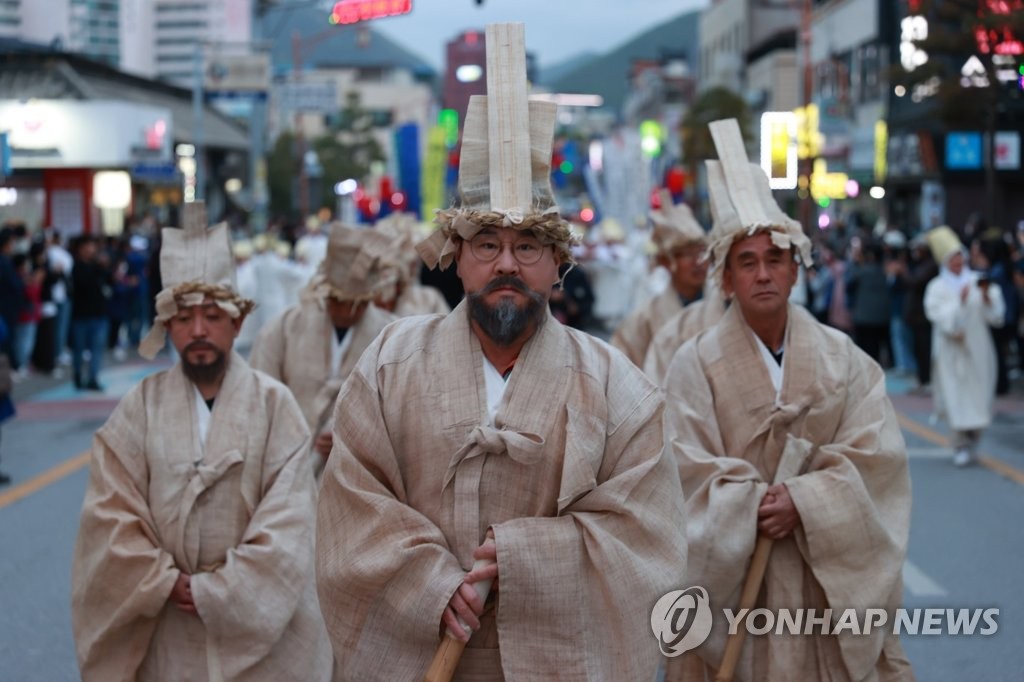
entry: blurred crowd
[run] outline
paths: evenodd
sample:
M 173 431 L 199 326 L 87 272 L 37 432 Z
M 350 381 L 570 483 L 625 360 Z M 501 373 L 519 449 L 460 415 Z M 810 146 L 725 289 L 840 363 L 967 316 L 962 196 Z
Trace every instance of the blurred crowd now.
M 79 390 L 103 390 L 99 374 L 107 352 L 117 361 L 132 354 L 154 318 L 153 292 L 159 291 L 159 225 L 149 218 L 130 222 L 121 236 L 76 236 L 67 240 L 57 228 L 30 230 L 24 223 L 7 221 L 0 230 L 0 312 L 9 332 L 3 349 L 9 357 L 15 383 L 33 372 L 68 378 Z M 850 334 L 856 343 L 883 366 L 914 378 L 921 388 L 931 384 L 931 326 L 923 309 L 925 287 L 940 271 L 922 235 L 911 239 L 900 229 L 871 230 L 850 228 L 841 222 L 815 235 L 814 263 L 803 272 L 792 299 L 807 306 L 820 321 Z M 649 272 L 645 257 L 618 224 L 610 220 L 591 227 L 575 249 L 576 267 L 563 266 L 563 283 L 551 298 L 552 313 L 565 324 L 603 334 L 613 329 L 628 311 L 667 283 L 665 273 Z M 265 234 L 251 236 L 241 229 L 235 229 L 235 249 L 240 289 L 259 303 L 243 330 L 239 344 L 246 347 L 265 323 L 296 301 L 326 252 L 326 235 L 322 221 L 312 220 L 304 225 L 273 223 Z M 973 219 L 957 231 L 970 253 L 969 267 L 1000 285 L 1006 304 L 1004 326 L 990 329 L 998 363 L 997 395 L 1008 392 L 1011 379 L 1024 368 L 1024 318 L 1019 307 L 1024 298 L 1024 222 L 1012 233 Z M 461 285 L 451 273 L 422 272 L 421 280 L 440 289 L 452 307 L 462 296 Z

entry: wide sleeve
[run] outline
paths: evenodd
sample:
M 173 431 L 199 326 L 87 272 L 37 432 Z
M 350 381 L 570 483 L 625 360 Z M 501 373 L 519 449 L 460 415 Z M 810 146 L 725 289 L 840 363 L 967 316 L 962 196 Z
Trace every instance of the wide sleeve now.
M 992 281 L 989 286 L 989 303 L 982 303 L 982 313 L 984 318 L 989 326 L 995 328 L 1002 328 L 1005 323 L 1005 316 L 1006 306 L 1005 301 L 1001 287 Z
M 939 279 L 933 279 L 925 289 L 924 302 L 925 317 L 943 334 L 950 337 L 961 337 L 964 332 L 964 316 L 959 294 L 951 291 Z
M 909 531 L 911 500 L 909 474 L 905 446 L 895 411 L 886 394 L 884 374 L 879 366 L 850 345 L 851 360 L 842 418 L 830 442 L 818 446 L 807 473 L 788 480 L 786 484 L 802 521 L 794 534 L 799 549 L 825 593 L 831 609 L 898 607 Z M 885 634 L 882 628 L 869 634 L 838 637 L 845 661 L 855 680 L 866 676 L 878 660 Z
M 656 641 L 650 637 L 650 613 L 657 600 L 668 591 L 685 588 L 686 552 L 683 500 L 671 454 L 665 449 L 662 432 L 663 403 L 659 393 L 644 380 L 649 390 L 618 423 L 604 421 L 589 413 L 569 408 L 566 449 L 557 516 L 512 519 L 493 526 L 499 570 L 500 598 L 497 617 L 503 670 L 507 679 L 616 680 L 653 679 L 660 658 Z M 641 382 L 636 370 L 628 368 L 630 376 L 619 379 Z M 609 395 L 609 401 L 625 396 Z
M 742 457 L 744 453 L 728 453 L 715 415 L 718 406 L 700 359 L 698 341 L 691 341 L 676 353 L 670 365 L 664 387 L 666 391 L 665 440 L 674 454 L 686 503 L 689 555 L 687 583 L 705 587 L 713 604 L 723 604 L 739 588 L 756 541 L 757 510 L 767 488 L 757 468 Z
M 320 603 L 343 679 L 412 679 L 423 674 L 438 644 L 442 612 L 465 575 L 438 527 L 408 503 L 404 483 L 381 409 L 382 398 L 376 381 L 378 357 L 382 341 L 379 336 L 364 354 L 343 387 L 336 402 L 333 432 L 334 446 L 322 479 L 317 518 L 317 578 Z
M 284 362 L 286 350 L 285 318 L 286 312 L 271 320 L 259 333 L 253 343 L 248 363 L 253 369 L 258 370 L 280 381 L 286 381 L 284 374 Z
M 250 501 L 252 512 L 239 544 L 228 550 L 223 564 L 214 570 L 192 575 L 191 586 L 196 608 L 208 631 L 224 643 L 254 662 L 262 660 L 282 635 L 295 613 L 304 591 L 313 579 L 313 538 L 315 518 L 315 487 L 308 457 L 309 433 L 298 407 L 282 388 L 267 410 L 271 422 L 263 455 L 262 482 L 259 499 Z M 243 670 L 246 666 L 235 660 L 232 664 Z
M 156 524 L 150 511 L 147 492 L 149 471 L 139 435 L 145 428 L 145 414 L 138 391 L 125 397 L 105 426 L 97 432 L 93 444 L 89 478 L 72 562 L 72 625 L 82 680 L 103 682 L 133 679 L 146 653 L 160 614 L 180 573 L 171 554 L 162 548 Z

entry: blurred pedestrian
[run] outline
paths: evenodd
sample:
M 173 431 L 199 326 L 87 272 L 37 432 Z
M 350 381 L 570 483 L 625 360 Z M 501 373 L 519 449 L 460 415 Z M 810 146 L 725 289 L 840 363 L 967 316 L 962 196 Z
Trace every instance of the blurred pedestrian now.
M 9 358 L 3 350 L 10 335 L 5 320 L 0 316 L 0 424 L 16 415 L 12 397 L 12 379 Z M 11 477 L 0 470 L 0 485 L 6 485 L 11 481 Z
M 18 253 L 12 260 L 15 271 L 22 280 L 26 303 L 19 314 L 14 330 L 14 354 L 12 365 L 16 372 L 15 379 L 27 377 L 33 348 L 35 344 L 37 327 L 41 317 L 42 282 L 46 271 L 33 270 L 29 255 Z
M 892 352 L 892 364 L 900 373 L 909 377 L 915 374 L 916 365 L 913 354 L 911 330 L 905 319 L 906 298 L 908 290 L 909 260 L 905 234 L 893 229 L 884 235 L 884 252 L 883 265 L 885 270 L 890 308 L 890 318 L 889 339 Z
M 17 324 L 19 316 L 27 304 L 24 288 L 24 281 L 18 274 L 12 261 L 15 244 L 15 236 L 13 228 L 5 226 L 0 229 L 0 316 L 4 321 L 7 331 L 4 342 L 0 345 L 0 352 L 4 353 L 11 362 L 14 357 L 14 330 Z
M 919 390 L 930 386 L 932 369 L 932 325 L 925 314 L 924 301 L 926 287 L 939 274 L 939 269 L 928 246 L 927 240 L 923 234 L 911 241 L 911 256 L 908 273 L 905 278 L 907 289 L 905 299 L 904 318 L 911 332 L 916 373 Z
M 888 353 L 890 366 L 892 357 L 889 331 L 891 316 L 888 286 L 882 262 L 882 249 L 876 242 L 866 242 L 858 249 L 854 249 L 853 256 L 854 261 L 847 276 L 847 294 L 851 307 L 851 318 L 854 328 L 854 342 L 874 360 L 884 367 L 888 366 L 883 357 L 883 347 Z
M 53 290 L 59 280 L 58 275 L 51 270 L 46 251 L 46 243 L 41 239 L 32 243 L 29 254 L 32 270 L 41 281 L 40 300 L 40 314 L 36 329 L 35 339 L 30 358 L 32 367 L 38 372 L 49 374 L 54 371 L 56 358 L 55 339 L 58 309 L 53 300 Z
M 60 232 L 54 227 L 47 231 L 47 240 L 46 254 L 50 271 L 55 278 L 51 290 L 51 300 L 56 307 L 54 339 L 55 363 L 64 366 L 70 364 L 69 344 L 70 338 L 71 301 L 70 297 L 71 275 L 74 260 L 70 253 L 62 244 Z
M 976 461 L 978 443 L 983 429 L 991 423 L 996 379 L 996 358 L 989 328 L 1003 325 L 1005 308 L 1001 289 L 984 274 L 971 271 L 967 266 L 967 254 L 962 244 L 950 228 L 942 226 L 928 232 L 928 241 L 936 261 L 941 264 L 940 274 L 927 285 L 924 302 L 925 313 L 933 325 L 933 391 L 937 414 L 948 422 L 954 437 L 954 465 L 962 467 Z
M 98 255 L 98 247 L 95 237 L 84 235 L 78 239 L 72 276 L 72 330 L 73 350 L 72 357 L 73 381 L 76 388 L 98 391 L 104 390 L 98 381 L 106 345 L 108 325 L 108 305 L 112 282 L 106 259 Z M 87 374 L 83 374 L 84 357 L 87 350 L 90 354 Z
M 986 273 L 991 282 L 998 285 L 1003 295 L 1005 304 L 1004 323 L 1001 327 L 992 327 L 991 332 L 996 354 L 997 372 L 996 395 L 1004 395 L 1009 392 L 1009 358 L 1013 341 L 1016 336 L 1017 321 L 1019 316 L 1019 303 L 1012 276 L 1012 263 L 1005 233 L 1000 228 L 992 228 L 983 234 L 974 244 L 973 255 L 976 259 L 975 268 L 979 271 Z

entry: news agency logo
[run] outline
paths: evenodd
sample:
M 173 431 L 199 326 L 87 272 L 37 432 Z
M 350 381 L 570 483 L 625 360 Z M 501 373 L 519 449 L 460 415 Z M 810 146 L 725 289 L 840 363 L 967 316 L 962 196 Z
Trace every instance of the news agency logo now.
M 723 609 L 722 613 L 728 624 L 728 634 L 733 635 L 742 627 L 753 636 L 773 635 L 867 635 L 877 628 L 887 628 L 895 635 L 940 635 L 989 636 L 998 632 L 1000 611 L 996 608 L 898 608 L 890 622 L 887 609 L 870 608 L 860 612 L 855 609 L 757 609 Z M 713 619 L 707 592 L 703 587 L 696 586 L 670 592 L 660 598 L 652 610 L 651 627 L 663 656 L 674 657 L 700 646 L 710 634 Z
M 674 657 L 695 648 L 704 642 L 710 633 L 712 625 L 712 615 L 707 592 L 703 587 L 697 586 L 670 592 L 661 597 L 653 608 L 651 616 L 651 627 L 658 641 L 661 653 L 667 657 Z

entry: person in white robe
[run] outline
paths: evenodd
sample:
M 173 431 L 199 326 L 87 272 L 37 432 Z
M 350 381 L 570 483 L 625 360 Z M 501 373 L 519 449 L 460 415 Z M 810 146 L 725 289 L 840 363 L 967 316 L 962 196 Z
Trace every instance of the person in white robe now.
M 977 462 L 977 447 L 983 431 L 991 423 L 997 378 L 997 362 L 989 327 L 998 328 L 1004 324 L 1005 302 L 999 285 L 967 267 L 965 249 L 954 232 L 946 225 L 929 230 L 926 236 L 936 262 L 940 264 L 940 274 L 926 286 L 924 297 L 924 314 L 932 324 L 932 380 L 936 414 L 947 422 L 953 433 L 953 463 L 960 468 Z
M 332 678 L 332 654 L 315 591 L 313 536 L 315 493 L 312 469 L 306 456 L 310 434 L 294 400 L 284 385 L 251 369 L 231 348 L 252 301 L 238 296 L 226 224 L 207 230 L 203 204 L 197 202 L 184 206 L 185 229 L 164 228 L 160 268 L 165 288 L 157 295 L 157 318 L 139 351 L 151 359 L 160 349 L 168 332 L 181 360 L 176 365 L 146 378 L 125 396 L 94 438 L 90 473 L 72 565 L 72 625 L 81 677 L 86 682 L 191 680 L 198 681 L 325 681 Z
M 719 161 L 707 161 L 714 239 L 711 245 L 713 275 L 732 304 L 717 324 L 687 342 L 672 359 L 666 380 L 666 439 L 676 455 L 686 504 L 690 558 L 687 583 L 705 588 L 713 608 L 737 610 L 758 535 L 774 541 L 754 605 L 778 615 L 782 609 L 813 609 L 818 616 L 831 608 L 829 625 L 795 633 L 783 630 L 745 637 L 733 679 L 742 682 L 762 680 L 840 680 L 847 681 L 914 680 L 913 672 L 891 628 L 838 628 L 839 618 L 848 608 L 862 620 L 867 609 L 883 609 L 890 624 L 901 601 L 903 567 L 909 533 L 911 498 L 906 449 L 881 368 L 843 334 L 818 323 L 804 308 L 788 301 L 800 261 L 809 262 L 811 245 L 798 223 L 784 214 L 774 201 L 764 171 L 749 162 L 736 120 L 710 123 Z M 716 617 L 706 642 L 666 664 L 666 680 L 713 680 L 722 663 L 729 630 L 726 617 Z M 795 476 L 775 482 L 781 461 L 794 462 Z
M 388 326 L 366 352 L 340 393 L 334 419 L 335 447 L 321 484 L 317 541 L 319 595 L 345 679 L 421 680 L 443 636 L 469 641 L 455 672 L 457 680 L 653 680 L 659 662 L 658 645 L 649 628 L 651 610 L 660 596 L 681 584 L 685 567 L 682 502 L 675 466 L 660 434 L 663 404 L 658 389 L 618 351 L 596 338 L 557 323 L 546 306 L 561 263 L 570 260 L 571 232 L 553 204 L 548 168 L 556 107 L 549 103 L 525 101 L 525 74 L 519 91 L 530 120 L 519 129 L 488 136 L 488 116 L 504 109 L 504 92 L 471 99 L 465 125 L 459 179 L 461 206 L 438 213 L 439 230 L 419 246 L 428 267 L 456 265 L 468 297 L 447 316 L 413 316 Z M 520 173 L 510 178 L 489 176 L 486 158 L 498 150 L 500 141 L 522 151 Z M 492 33 L 508 27 L 490 27 L 486 41 L 488 52 L 521 43 Z M 473 585 L 494 580 L 490 596 L 481 600 Z
M 395 271 L 389 265 L 391 241 L 387 236 L 374 230 L 349 227 L 337 222 L 329 226 L 328 253 L 317 274 L 308 284 L 300 300 L 268 323 L 258 334 L 250 355 L 251 366 L 281 381 L 292 391 L 313 434 L 314 468 L 319 473 L 331 450 L 331 411 L 341 386 L 356 364 L 360 356 L 386 325 L 396 318 L 371 303 L 380 291 L 394 286 Z

